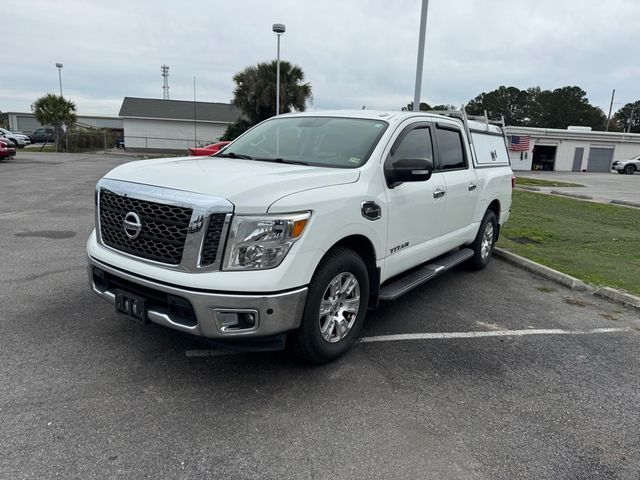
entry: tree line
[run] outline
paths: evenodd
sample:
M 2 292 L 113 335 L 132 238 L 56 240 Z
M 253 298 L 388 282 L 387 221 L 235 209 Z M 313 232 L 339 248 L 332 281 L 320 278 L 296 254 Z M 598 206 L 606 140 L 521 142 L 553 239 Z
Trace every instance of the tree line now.
M 584 90 L 577 86 L 566 86 L 552 90 L 543 90 L 539 87 L 533 87 L 523 90 L 516 87 L 501 86 L 489 92 L 484 92 L 469 101 L 465 107 L 467 114 L 483 116 L 486 111 L 489 118 L 494 119 L 504 117 L 506 125 L 565 129 L 569 126 L 588 126 L 595 130 L 604 130 L 608 127 L 608 131 L 628 131 L 630 125 L 632 133 L 640 133 L 640 100 L 625 105 L 616 112 L 609 121 L 602 109 L 590 104 Z M 457 109 L 451 105 L 437 105 L 433 107 L 421 102 L 419 110 L 438 110 Z M 413 102 L 410 102 L 403 110 L 413 110 Z

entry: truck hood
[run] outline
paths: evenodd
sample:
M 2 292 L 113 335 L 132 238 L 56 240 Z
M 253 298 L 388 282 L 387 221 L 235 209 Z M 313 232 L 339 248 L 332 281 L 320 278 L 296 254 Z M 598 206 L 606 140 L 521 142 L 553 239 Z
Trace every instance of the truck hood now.
M 115 168 L 105 175 L 105 178 L 175 189 L 226 198 L 234 204 L 238 213 L 265 213 L 271 204 L 283 197 L 306 190 L 356 182 L 359 177 L 359 169 L 343 169 L 284 164 L 260 161 L 209 157 L 185 157 L 183 158 L 159 159 L 131 162 Z

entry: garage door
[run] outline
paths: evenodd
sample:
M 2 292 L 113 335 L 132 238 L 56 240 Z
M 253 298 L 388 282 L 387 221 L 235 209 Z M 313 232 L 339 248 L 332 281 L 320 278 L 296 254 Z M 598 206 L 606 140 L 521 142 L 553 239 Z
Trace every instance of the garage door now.
M 613 154 L 613 148 L 591 147 L 588 160 L 587 171 L 590 172 L 602 172 L 606 173 L 610 171 Z

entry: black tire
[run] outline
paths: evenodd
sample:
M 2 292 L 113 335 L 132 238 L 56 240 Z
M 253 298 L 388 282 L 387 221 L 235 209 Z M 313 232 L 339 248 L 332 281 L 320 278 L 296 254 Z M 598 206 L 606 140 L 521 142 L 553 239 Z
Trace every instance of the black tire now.
M 338 358 L 347 351 L 358 336 L 364 322 L 367 310 L 369 297 L 369 277 L 366 265 L 361 257 L 352 250 L 342 247 L 334 247 L 323 259 L 313 275 L 309 288 L 306 303 L 300 328 L 289 335 L 287 346 L 298 357 L 308 362 L 316 364 L 323 364 Z M 342 275 L 349 279 L 354 278 L 358 281 L 352 290 L 351 296 L 359 288 L 359 303 L 356 313 L 334 312 L 351 325 L 341 338 L 338 325 L 334 326 L 336 337 L 331 340 L 325 339 L 321 330 L 322 324 L 327 325 L 335 316 L 331 314 L 324 316 L 320 314 L 321 303 L 343 302 L 327 296 L 333 282 Z
M 629 164 L 624 167 L 624 173 L 627 174 L 633 175 L 635 173 L 636 169 L 635 165 Z
M 498 224 L 495 213 L 491 210 L 487 210 L 484 216 L 475 239 L 471 246 L 474 251 L 474 255 L 469 259 L 468 264 L 473 270 L 481 270 L 486 267 L 491 258 L 496 239 Z M 489 233 L 491 236 L 490 243 L 488 246 L 488 253 L 486 250 L 485 238 Z

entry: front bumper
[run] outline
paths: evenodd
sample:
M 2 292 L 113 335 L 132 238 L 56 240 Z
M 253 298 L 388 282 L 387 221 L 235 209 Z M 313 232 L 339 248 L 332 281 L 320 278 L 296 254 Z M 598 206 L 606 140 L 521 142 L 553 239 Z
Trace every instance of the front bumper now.
M 154 323 L 189 334 L 216 340 L 230 340 L 273 336 L 299 328 L 307 296 L 307 286 L 283 292 L 258 294 L 251 294 L 216 292 L 190 289 L 158 282 L 129 273 L 101 262 L 95 258 L 88 256 L 89 283 L 93 291 L 103 299 L 115 305 L 117 292 L 123 290 L 128 291 L 149 300 L 145 318 Z M 250 328 L 234 330 L 221 327 L 219 320 L 221 312 L 251 312 L 255 317 L 255 325 Z M 188 315 L 184 314 L 185 308 L 191 309 Z M 171 306 L 180 305 L 177 309 Z

